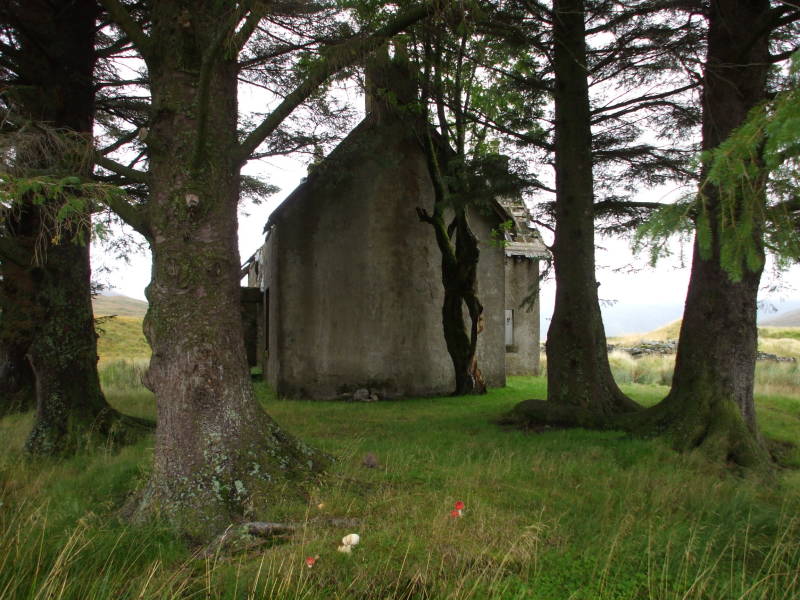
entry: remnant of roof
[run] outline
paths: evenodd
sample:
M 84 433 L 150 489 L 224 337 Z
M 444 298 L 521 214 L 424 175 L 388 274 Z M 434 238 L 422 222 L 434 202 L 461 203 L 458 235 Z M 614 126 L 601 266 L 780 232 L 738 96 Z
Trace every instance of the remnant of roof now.
M 506 256 L 514 256 L 539 259 L 548 259 L 552 256 L 544 243 L 540 233 L 532 223 L 532 217 L 521 198 L 498 198 L 497 203 L 506 215 L 513 223 L 513 228 L 506 232 L 504 248 Z

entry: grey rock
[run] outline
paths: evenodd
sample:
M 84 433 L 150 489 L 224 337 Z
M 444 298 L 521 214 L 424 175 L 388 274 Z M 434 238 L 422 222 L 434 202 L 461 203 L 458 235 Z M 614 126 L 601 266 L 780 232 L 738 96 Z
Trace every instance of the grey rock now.
M 365 388 L 360 388 L 355 391 L 352 396 L 353 401 L 362 402 L 368 402 L 372 401 L 371 399 L 371 395 L 369 390 Z

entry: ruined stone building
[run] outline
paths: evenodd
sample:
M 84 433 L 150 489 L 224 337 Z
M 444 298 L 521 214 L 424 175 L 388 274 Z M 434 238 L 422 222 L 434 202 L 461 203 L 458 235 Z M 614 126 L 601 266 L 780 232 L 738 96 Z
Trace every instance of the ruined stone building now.
M 266 380 L 282 395 L 322 399 L 343 397 L 363 388 L 380 397 L 445 394 L 454 390 L 453 366 L 446 349 L 442 327 L 441 258 L 432 228 L 419 220 L 415 207 L 433 207 L 433 190 L 419 139 L 394 108 L 372 106 L 366 117 L 268 218 L 265 243 L 246 264 L 245 315 L 250 361 L 262 367 Z M 487 211 L 472 210 L 471 225 L 482 244 L 478 270 L 478 295 L 484 306 L 484 330 L 479 337 L 477 360 L 488 386 L 504 386 L 507 375 L 537 373 L 539 356 L 539 300 L 527 309 L 520 304 L 538 284 L 539 260 L 548 253 L 521 200 L 499 200 Z M 493 239 L 492 232 L 504 231 L 505 244 Z

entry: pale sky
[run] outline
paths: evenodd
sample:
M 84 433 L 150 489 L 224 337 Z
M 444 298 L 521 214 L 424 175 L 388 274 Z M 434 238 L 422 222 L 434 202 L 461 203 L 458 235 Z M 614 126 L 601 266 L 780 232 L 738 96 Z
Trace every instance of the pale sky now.
M 688 267 L 691 257 L 691 248 L 674 247 L 674 257 L 660 261 L 656 269 L 647 266 L 647 256 L 634 257 L 627 240 L 603 238 L 597 240 L 597 278 L 600 284 L 599 293 L 601 300 L 615 302 L 619 313 L 627 305 L 683 306 L 689 276 Z M 296 158 L 281 157 L 251 161 L 244 169 L 244 173 L 258 175 L 282 190 L 259 207 L 248 204 L 239 207 L 239 248 L 242 262 L 255 252 L 263 242 L 263 228 L 271 211 L 297 186 L 306 174 L 305 162 L 309 158 L 303 156 Z M 127 263 L 111 257 L 95 244 L 92 257 L 96 278 L 123 295 L 145 300 L 144 289 L 150 281 L 150 253 L 131 254 Z M 765 289 L 778 283 L 778 290 L 763 294 L 762 300 L 767 298 L 776 303 L 788 299 L 800 299 L 800 290 L 794 288 L 792 284 L 800 284 L 800 267 L 794 267 L 776 279 L 770 272 L 765 273 L 764 282 Z M 272 108 L 261 90 L 242 85 L 240 89 L 240 109 L 246 113 L 267 112 Z M 341 85 L 335 93 L 337 100 L 363 107 L 363 97 L 358 87 L 351 83 Z M 554 283 L 552 279 L 542 284 L 541 295 L 543 326 L 546 327 L 552 308 L 554 293 Z M 655 190 L 645 190 L 638 196 L 638 200 L 661 201 L 676 196 L 680 191 L 674 188 L 665 187 Z M 547 232 L 543 232 L 545 241 L 549 242 Z M 110 272 L 100 272 L 101 267 L 107 268 Z
M 688 283 L 691 248 L 674 247 L 674 256 L 660 261 L 655 269 L 648 266 L 646 256 L 635 257 L 631 251 L 629 241 L 623 239 L 599 238 L 597 254 L 599 293 L 601 300 L 615 302 L 619 310 L 628 305 L 651 305 L 664 306 L 683 305 Z M 259 173 L 282 190 L 260 206 L 245 205 L 239 209 L 239 246 L 242 263 L 263 244 L 263 228 L 271 211 L 298 185 L 306 170 L 301 162 L 285 158 L 253 161 L 246 172 Z M 100 279 L 120 293 L 134 298 L 145 299 L 144 290 L 150 279 L 150 253 L 130 255 L 130 264 L 111 259 L 100 248 L 94 248 L 94 264 L 111 267 L 111 273 L 98 275 Z M 800 267 L 796 266 L 776 278 L 768 269 L 764 276 L 764 288 L 780 283 L 778 291 L 762 294 L 762 299 L 768 298 L 777 303 L 783 300 L 800 298 L 800 291 L 795 286 L 800 283 Z M 541 292 L 542 316 L 546 326 L 552 307 L 555 287 L 552 278 L 543 284 Z M 659 192 L 652 192 L 649 197 L 658 200 L 663 194 Z M 549 242 L 547 234 L 543 231 L 545 239 Z

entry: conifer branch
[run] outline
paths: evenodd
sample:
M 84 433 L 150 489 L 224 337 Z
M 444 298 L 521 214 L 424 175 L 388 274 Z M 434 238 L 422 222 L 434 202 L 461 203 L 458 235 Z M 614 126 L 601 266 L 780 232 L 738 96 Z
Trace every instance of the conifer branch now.
M 101 0 L 102 5 L 106 8 L 114 22 L 118 25 L 131 41 L 138 49 L 143 59 L 147 62 L 150 60 L 152 52 L 152 41 L 150 37 L 146 35 L 144 31 L 141 27 L 132 17 L 128 11 L 119 0 Z
M 433 5 L 427 2 L 399 14 L 385 27 L 368 36 L 359 36 L 324 50 L 322 58 L 313 66 L 304 80 L 290 93 L 284 99 L 268 117 L 245 138 L 234 153 L 234 164 L 243 164 L 265 139 L 274 132 L 291 113 L 296 108 L 311 96 L 321 84 L 338 71 L 359 61 L 368 53 L 383 44 L 395 35 L 428 16 L 433 10 Z
M 149 181 L 147 174 L 141 171 L 125 166 L 98 153 L 95 153 L 94 162 L 98 165 L 115 173 L 124 177 L 131 182 L 136 183 L 142 183 L 147 184 Z

